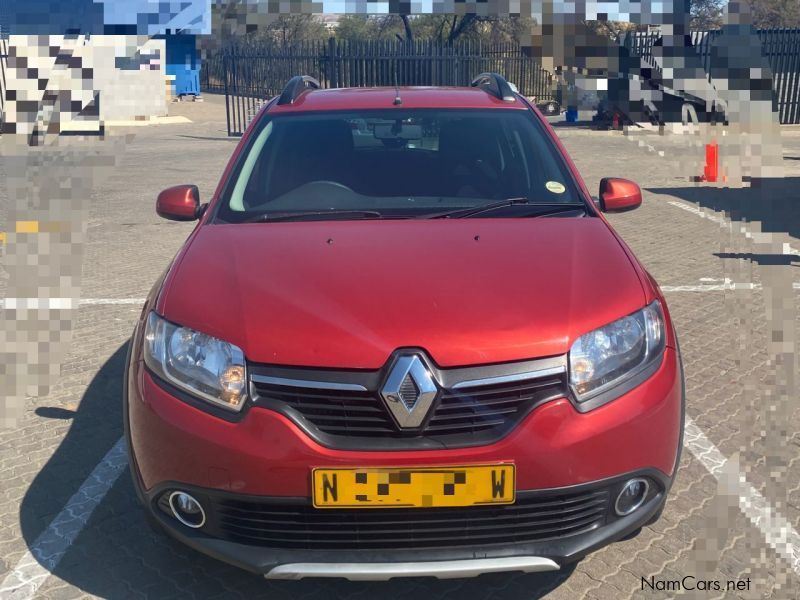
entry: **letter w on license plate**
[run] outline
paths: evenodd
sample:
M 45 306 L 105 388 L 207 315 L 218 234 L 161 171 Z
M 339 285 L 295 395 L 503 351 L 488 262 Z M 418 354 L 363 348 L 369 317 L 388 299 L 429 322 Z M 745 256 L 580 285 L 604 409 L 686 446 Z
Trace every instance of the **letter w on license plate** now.
M 515 470 L 513 464 L 498 464 L 460 467 L 382 468 L 316 468 L 312 470 L 313 504 L 316 508 L 392 507 L 458 507 L 491 504 L 509 504 L 515 501 Z

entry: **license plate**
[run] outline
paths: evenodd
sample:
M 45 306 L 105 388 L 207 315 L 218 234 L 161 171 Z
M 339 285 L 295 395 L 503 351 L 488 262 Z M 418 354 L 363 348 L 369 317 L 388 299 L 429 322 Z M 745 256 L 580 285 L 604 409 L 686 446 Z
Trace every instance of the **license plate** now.
M 313 506 L 321 508 L 458 507 L 491 504 L 509 504 L 515 501 L 515 470 L 512 464 L 455 467 L 361 468 L 316 468 L 312 470 Z

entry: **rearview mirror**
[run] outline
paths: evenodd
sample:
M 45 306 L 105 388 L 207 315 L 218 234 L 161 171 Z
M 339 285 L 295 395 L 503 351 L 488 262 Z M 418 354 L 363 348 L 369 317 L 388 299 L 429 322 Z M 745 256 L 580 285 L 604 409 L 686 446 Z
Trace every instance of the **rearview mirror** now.
M 196 185 L 179 185 L 164 190 L 157 196 L 156 210 L 157 214 L 166 219 L 177 221 L 191 221 L 196 220 L 199 216 L 199 191 Z
M 398 139 L 410 141 L 413 140 L 418 140 L 422 138 L 422 127 L 419 125 L 406 124 L 376 123 L 374 126 L 374 137 L 380 140 L 389 140 Z
M 600 181 L 599 199 L 600 207 L 603 212 L 622 212 L 635 209 L 641 205 L 642 201 L 641 190 L 637 184 L 629 180 L 618 178 L 605 178 Z

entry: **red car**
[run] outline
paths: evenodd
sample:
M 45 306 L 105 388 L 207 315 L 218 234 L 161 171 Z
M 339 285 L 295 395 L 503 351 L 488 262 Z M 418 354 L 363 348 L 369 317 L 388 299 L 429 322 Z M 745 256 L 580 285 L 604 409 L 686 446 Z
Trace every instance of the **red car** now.
M 183 184 L 160 193 L 156 211 L 167 219 L 199 222 L 149 296 L 131 341 L 125 381 L 125 421 L 134 485 L 150 521 L 199 551 L 272 578 L 333 577 L 380 579 L 403 576 L 463 577 L 491 571 L 554 571 L 602 546 L 633 535 L 660 516 L 678 464 L 684 417 L 683 372 L 676 338 L 663 293 L 600 213 L 636 208 L 641 202 L 640 188 L 625 179 L 604 179 L 594 201 L 556 136 L 539 112 L 496 74 L 483 74 L 466 88 L 323 89 L 310 77 L 296 77 L 259 113 L 242 138 L 209 204 L 200 204 L 197 187 Z

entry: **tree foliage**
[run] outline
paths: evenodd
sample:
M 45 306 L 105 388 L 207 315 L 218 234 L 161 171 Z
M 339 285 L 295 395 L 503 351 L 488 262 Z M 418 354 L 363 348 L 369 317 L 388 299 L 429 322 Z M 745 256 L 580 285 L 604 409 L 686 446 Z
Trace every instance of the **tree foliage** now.
M 295 42 L 326 39 L 329 34 L 323 22 L 318 15 L 306 14 L 280 16 L 271 22 L 264 28 L 263 33 L 266 37 L 270 37 L 280 44 L 287 45 Z
M 352 41 L 373 40 L 395 40 L 397 36 L 403 34 L 403 25 L 401 19 L 392 15 L 371 16 L 363 15 L 341 15 L 334 31 L 335 38 Z
M 750 0 L 750 5 L 753 25 L 757 28 L 763 28 L 782 27 L 795 28 L 800 27 L 800 0 Z
M 691 30 L 706 31 L 704 30 L 718 29 L 723 23 L 723 12 L 724 0 L 691 0 L 690 25 Z
M 481 17 L 473 14 L 461 15 L 429 15 L 401 16 L 396 15 L 374 16 L 347 15 L 340 18 L 335 33 L 336 38 L 351 40 L 379 39 L 430 40 L 448 44 L 467 39 L 493 44 L 519 41 L 529 35 L 534 22 L 531 18 L 519 17 Z
M 645 29 L 647 27 L 628 22 L 621 21 L 597 20 L 588 20 L 583 22 L 589 30 L 594 33 L 603 37 L 607 37 L 611 41 L 617 42 L 625 32 Z

